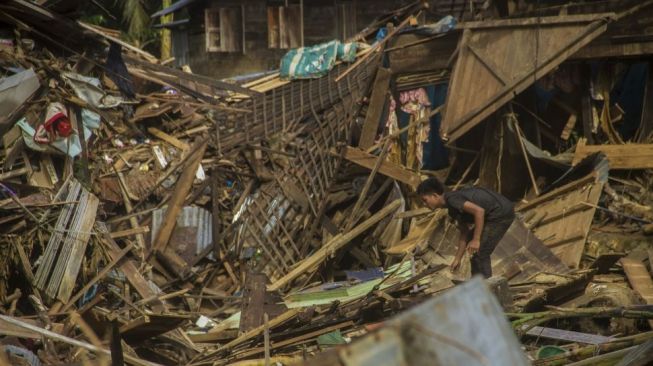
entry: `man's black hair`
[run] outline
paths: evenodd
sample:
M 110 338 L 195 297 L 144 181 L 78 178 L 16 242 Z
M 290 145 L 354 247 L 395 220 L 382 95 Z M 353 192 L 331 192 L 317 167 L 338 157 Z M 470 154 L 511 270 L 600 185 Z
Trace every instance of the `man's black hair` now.
M 420 196 L 432 194 L 434 193 L 440 195 L 444 194 L 444 185 L 436 178 L 432 177 L 425 180 L 420 183 L 417 188 L 417 194 Z

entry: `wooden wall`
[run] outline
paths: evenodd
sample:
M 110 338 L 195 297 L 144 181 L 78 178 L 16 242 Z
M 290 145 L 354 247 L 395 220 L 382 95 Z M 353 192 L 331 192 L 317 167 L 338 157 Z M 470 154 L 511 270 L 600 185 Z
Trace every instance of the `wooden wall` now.
M 220 6 L 243 5 L 245 21 L 245 52 L 206 52 L 206 38 L 204 26 L 204 9 L 211 4 L 210 0 L 187 7 L 190 22 L 186 27 L 188 38 L 188 57 L 189 65 L 194 73 L 220 78 L 278 69 L 280 58 L 288 51 L 284 49 L 268 49 L 268 39 L 267 8 L 265 0 L 219 1 Z M 312 45 L 332 40 L 338 38 L 338 20 L 335 0 L 304 0 L 304 45 Z M 355 0 L 356 15 L 355 19 L 357 30 L 361 30 L 379 16 L 412 2 L 408 0 Z

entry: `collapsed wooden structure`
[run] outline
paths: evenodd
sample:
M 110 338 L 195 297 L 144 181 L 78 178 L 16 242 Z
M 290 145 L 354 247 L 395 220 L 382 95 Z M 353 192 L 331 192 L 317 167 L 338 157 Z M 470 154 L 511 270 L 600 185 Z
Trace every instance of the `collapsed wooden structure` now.
M 423 2 L 411 3 L 368 27 L 354 38 L 373 45 L 361 49 L 353 63 L 338 63 L 325 77 L 283 81 L 276 73 L 235 84 L 177 70 L 101 28 L 70 20 L 29 1 L 10 0 L 0 5 L 0 22 L 16 31 L 10 47 L 0 48 L 1 79 L 0 100 L 9 102 L 0 123 L 3 134 L 0 258 L 0 363 L 27 362 L 32 356 L 47 365 L 73 362 L 195 365 L 236 364 L 256 360 L 286 364 L 370 364 L 387 351 L 393 354 L 390 364 L 421 364 L 432 344 L 444 343 L 436 357 L 444 364 L 463 359 L 466 364 L 505 364 L 503 356 L 520 363 L 547 365 L 636 357 L 650 347 L 651 334 L 644 321 L 653 318 L 649 308 L 651 256 L 648 234 L 652 233 L 650 142 L 651 74 L 631 61 L 653 54 L 646 35 L 652 1 L 601 2 L 530 8 L 518 2 L 504 9 L 498 0 L 489 8 L 445 6 L 456 18 L 429 11 Z M 495 277 L 489 285 L 527 352 L 517 348 L 496 302 L 480 279 L 464 284 L 485 300 L 493 325 L 479 331 L 461 314 L 477 312 L 481 304 L 468 301 L 462 289 L 446 291 L 469 277 L 469 267 L 452 274 L 449 269 L 458 234 L 444 212 L 425 210 L 413 192 L 423 177 L 435 175 L 454 189 L 474 183 L 497 190 L 517 202 L 518 216 L 492 257 Z M 50 143 L 37 143 L 39 130 L 59 102 L 75 134 Z M 502 356 L 486 358 L 488 344 L 473 333 L 502 337 Z M 112 60 L 103 49 L 122 45 L 121 58 Z M 638 91 L 637 97 L 619 99 L 616 87 Z M 558 356 L 544 356 L 541 345 L 555 346 Z M 389 26 L 387 37 L 374 40 L 376 28 Z M 134 83 L 135 95 L 124 92 L 125 83 Z M 59 34 L 80 34 L 74 41 L 55 36 Z M 446 311 L 431 317 L 429 305 Z M 454 332 L 449 321 L 466 323 Z M 424 321 L 415 334 L 414 316 Z M 124 64 L 124 73 L 116 73 L 115 64 Z

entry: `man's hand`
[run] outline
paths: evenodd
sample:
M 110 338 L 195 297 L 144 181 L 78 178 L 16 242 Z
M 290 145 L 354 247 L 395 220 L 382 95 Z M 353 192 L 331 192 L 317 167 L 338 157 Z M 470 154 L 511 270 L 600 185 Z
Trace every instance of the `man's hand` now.
M 477 239 L 473 239 L 468 243 L 467 248 L 467 249 L 470 255 L 473 255 L 479 251 L 480 247 L 480 240 Z
M 461 260 L 460 258 L 455 258 L 451 264 L 450 267 L 450 271 L 453 273 L 457 271 L 460 266 Z

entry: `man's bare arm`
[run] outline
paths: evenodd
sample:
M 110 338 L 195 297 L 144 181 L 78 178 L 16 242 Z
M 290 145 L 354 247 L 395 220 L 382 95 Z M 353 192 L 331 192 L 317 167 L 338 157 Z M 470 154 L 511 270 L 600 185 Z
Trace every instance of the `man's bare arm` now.
M 458 246 L 455 258 L 459 261 L 461 259 L 463 255 L 467 245 L 467 240 L 469 229 L 467 225 L 461 224 L 458 227 L 460 233 L 458 242 Z
M 469 201 L 465 201 L 463 205 L 463 211 L 472 215 L 473 215 L 475 225 L 473 235 L 473 239 L 469 242 L 468 248 L 471 254 L 472 254 L 478 251 L 480 247 L 480 242 L 481 236 L 484 226 L 485 210 L 481 207 Z

